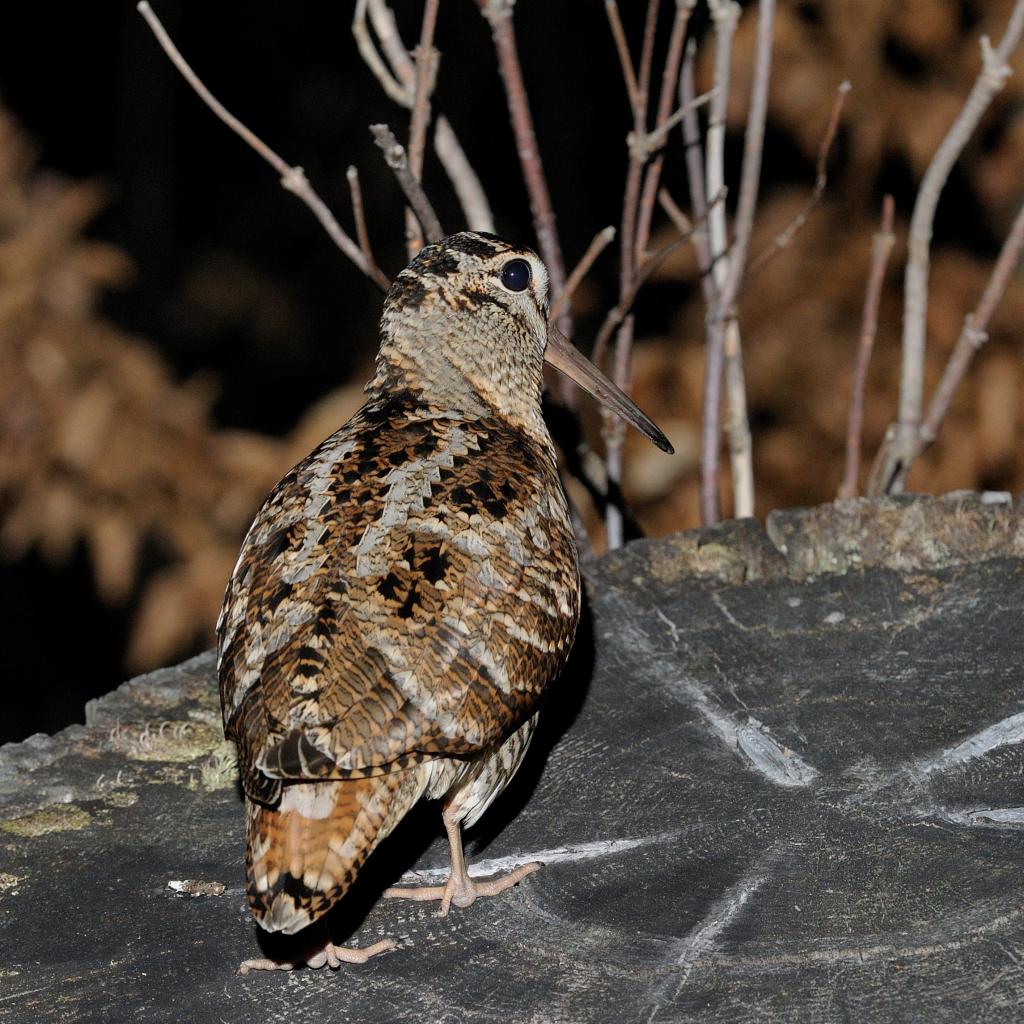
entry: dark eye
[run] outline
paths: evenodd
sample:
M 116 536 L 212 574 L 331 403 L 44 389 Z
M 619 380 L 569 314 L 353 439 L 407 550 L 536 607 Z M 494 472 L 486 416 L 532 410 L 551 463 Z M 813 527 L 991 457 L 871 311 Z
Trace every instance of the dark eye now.
M 505 264 L 501 272 L 501 281 L 504 287 L 513 292 L 522 292 L 530 285 L 532 274 L 529 263 L 521 259 L 514 259 Z

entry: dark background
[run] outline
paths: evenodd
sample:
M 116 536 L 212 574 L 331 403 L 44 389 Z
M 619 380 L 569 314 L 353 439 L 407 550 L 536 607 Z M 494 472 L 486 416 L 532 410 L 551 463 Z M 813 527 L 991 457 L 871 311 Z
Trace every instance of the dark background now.
M 214 408 L 218 425 L 284 433 L 313 401 L 366 366 L 375 349 L 380 293 L 340 254 L 304 205 L 278 186 L 273 171 L 210 114 L 169 63 L 132 3 L 21 5 L 0 33 L 0 98 L 39 147 L 40 166 L 74 178 L 101 178 L 109 192 L 109 205 L 88 230 L 123 247 L 136 265 L 131 286 L 107 296 L 105 312 L 125 328 L 155 341 L 182 379 L 202 370 L 215 374 L 220 394 Z M 352 3 L 156 3 L 152 5 L 183 53 L 218 98 L 289 162 L 300 166 L 352 234 L 346 167 L 359 166 L 375 255 L 391 276 L 405 263 L 399 191 L 366 127 L 384 120 L 406 139 L 408 114 L 390 101 L 361 61 L 351 36 Z M 519 3 L 516 13 L 524 72 L 531 91 L 547 99 L 532 105 L 540 147 L 566 155 L 546 166 L 567 261 L 579 256 L 596 230 L 619 217 L 628 113 L 607 26 L 602 6 L 594 3 Z M 88 557 L 80 547 L 69 566 L 51 567 L 37 553 L 14 565 L 0 561 L 0 589 L 11 598 L 0 623 L 3 669 L 15 709 L 0 721 L 0 742 L 80 720 L 82 702 L 119 682 L 133 606 L 109 607 L 94 598 Z M 531 221 L 487 24 L 469 1 L 444 4 L 435 40 L 443 58 L 434 107 L 445 111 L 489 193 L 500 233 L 530 241 Z M 425 181 L 444 225 L 461 229 L 461 212 L 429 150 Z M 419 32 L 420 4 L 399 3 L 394 6 L 404 38 L 412 45 Z M 638 36 L 637 5 L 625 4 L 626 25 Z M 597 271 L 613 278 L 615 265 L 606 259 Z M 27 683 L 33 695 L 22 703 L 20 691 Z
M 133 281 L 104 298 L 103 315 L 156 345 L 181 381 L 203 372 L 216 381 L 215 425 L 278 435 L 290 430 L 305 409 L 340 383 L 365 374 L 375 346 L 381 295 L 339 252 L 304 206 L 278 186 L 273 171 L 211 115 L 179 77 L 130 3 L 7 5 L 0 30 L 0 100 L 38 147 L 40 168 L 76 179 L 98 178 L 105 184 L 110 202 L 87 231 L 124 249 L 135 265 Z M 405 140 L 408 115 L 388 100 L 359 57 L 350 33 L 351 3 L 157 3 L 153 5 L 183 52 L 216 96 L 290 163 L 300 165 L 341 222 L 352 230 L 345 167 L 359 166 L 376 256 L 389 275 L 405 263 L 400 195 L 365 126 L 384 120 Z M 598 228 L 619 220 L 629 114 L 602 3 L 520 0 L 514 9 L 522 62 L 567 264 L 571 267 Z M 53 566 L 34 551 L 15 562 L 0 560 L 0 643 L 6 712 L 0 719 L 0 742 L 81 720 L 83 700 L 109 689 L 124 677 L 124 649 L 147 573 L 161 564 L 159 550 L 146 552 L 136 590 L 126 603 L 112 606 L 95 598 L 88 555 L 80 545 L 69 562 Z M 435 41 L 443 57 L 434 106 L 449 117 L 491 200 L 500 233 L 532 242 L 531 222 L 487 25 L 471 0 L 444 0 Z M 874 210 L 883 191 L 893 191 L 903 213 L 912 203 L 914 171 L 896 152 L 883 155 L 870 179 L 856 194 L 843 184 L 850 144 L 844 129 L 832 158 L 839 207 Z M 998 228 L 985 219 L 966 180 L 956 178 L 937 235 L 985 257 L 998 243 Z M 770 119 L 763 181 L 767 196 L 793 182 L 805 189 L 813 177 L 814 153 L 782 125 Z M 652 282 L 637 309 L 638 337 L 678 330 L 678 312 L 695 293 L 693 279 Z M 425 183 L 447 230 L 462 228 L 460 212 L 436 159 L 428 149 Z M 905 80 L 927 82 L 936 71 L 895 38 L 876 57 Z M 672 134 L 666 179 L 678 199 L 686 200 L 679 141 Z M 421 4 L 395 3 L 403 38 L 412 46 L 418 33 Z M 617 267 L 609 253 L 593 272 L 600 295 L 612 298 Z M 627 32 L 638 50 L 643 4 L 622 3 Z M 815 27 L 826 4 L 783 4 L 798 21 Z M 577 325 L 582 348 L 593 335 L 606 304 L 603 299 Z M 979 4 L 956 6 L 959 32 L 975 30 Z M 743 139 L 731 131 L 727 166 L 735 173 Z M 674 5 L 663 3 L 658 68 Z M 698 37 L 707 29 L 702 5 L 690 27 Z M 770 427 L 774 414 L 765 404 L 762 421 Z

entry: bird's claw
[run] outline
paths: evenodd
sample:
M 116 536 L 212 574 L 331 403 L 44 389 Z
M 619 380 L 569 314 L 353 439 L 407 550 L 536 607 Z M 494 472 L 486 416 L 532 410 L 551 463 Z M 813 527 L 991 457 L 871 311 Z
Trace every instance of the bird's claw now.
M 542 867 L 539 862 L 531 862 L 520 866 L 509 873 L 484 880 L 473 878 L 467 874 L 452 874 L 444 886 L 400 886 L 387 888 L 384 893 L 385 898 L 400 898 L 418 901 L 440 900 L 441 905 L 437 916 L 446 917 L 452 904 L 463 909 L 470 906 L 477 898 L 498 895 Z
M 366 947 L 348 947 L 336 946 L 331 941 L 304 961 L 306 967 L 316 969 L 326 966 L 337 970 L 343 963 L 362 964 L 372 957 L 393 950 L 397 945 L 394 939 L 385 939 Z M 267 958 L 257 958 L 244 961 L 237 970 L 241 976 L 256 971 L 292 970 L 301 964 L 294 962 L 280 962 Z

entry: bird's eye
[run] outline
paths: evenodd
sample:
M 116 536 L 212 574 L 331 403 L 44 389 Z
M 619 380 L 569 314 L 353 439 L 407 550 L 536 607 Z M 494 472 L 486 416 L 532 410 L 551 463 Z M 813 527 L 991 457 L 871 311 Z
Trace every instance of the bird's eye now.
M 513 259 L 504 265 L 501 272 L 501 281 L 504 287 L 512 292 L 521 292 L 527 289 L 531 282 L 532 272 L 529 263 L 522 259 Z

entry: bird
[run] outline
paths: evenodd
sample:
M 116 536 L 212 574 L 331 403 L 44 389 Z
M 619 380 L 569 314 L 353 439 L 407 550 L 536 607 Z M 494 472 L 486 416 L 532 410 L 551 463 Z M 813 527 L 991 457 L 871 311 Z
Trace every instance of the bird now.
M 543 697 L 566 663 L 581 610 L 579 559 L 553 443 L 541 412 L 544 362 L 552 364 L 671 453 L 671 445 L 652 421 L 548 322 L 546 266 L 533 251 L 490 234 L 463 231 L 424 247 L 395 279 L 385 299 L 374 373 L 360 411 L 285 475 L 268 496 L 244 539 L 217 622 L 219 683 L 225 733 L 236 744 L 246 807 L 246 895 L 257 924 L 268 932 L 318 934 L 304 963 L 312 967 L 360 963 L 395 946 L 390 939 L 359 949 L 332 944 L 321 917 L 340 900 L 372 852 L 421 798 L 439 800 L 452 860 L 445 886 L 391 888 L 386 896 L 439 900 L 441 914 L 505 890 L 541 866 L 524 864 L 504 876 L 483 880 L 469 876 L 460 834 L 476 822 L 516 773 L 534 734 Z M 302 956 L 282 961 L 261 957 L 244 962 L 241 971 L 298 967 Z

